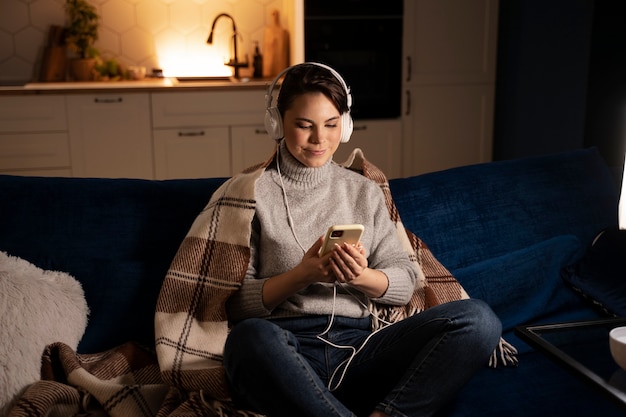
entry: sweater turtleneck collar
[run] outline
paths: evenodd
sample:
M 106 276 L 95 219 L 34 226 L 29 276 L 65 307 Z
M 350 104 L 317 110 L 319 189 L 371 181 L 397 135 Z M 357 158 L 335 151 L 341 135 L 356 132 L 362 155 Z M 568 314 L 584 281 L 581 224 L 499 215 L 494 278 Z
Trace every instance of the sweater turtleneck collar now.
M 296 186 L 303 187 L 312 187 L 320 184 L 329 177 L 331 170 L 332 158 L 327 161 L 323 166 L 317 167 L 308 167 L 304 165 L 294 157 L 291 154 L 287 148 L 284 139 L 279 143 L 279 164 L 280 172 L 285 182 L 289 182 Z

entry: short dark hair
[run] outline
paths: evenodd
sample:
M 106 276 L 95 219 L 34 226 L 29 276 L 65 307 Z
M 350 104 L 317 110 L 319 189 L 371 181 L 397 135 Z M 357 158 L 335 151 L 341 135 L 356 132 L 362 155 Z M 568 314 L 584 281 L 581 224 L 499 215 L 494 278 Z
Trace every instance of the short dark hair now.
M 294 100 L 298 97 L 306 93 L 319 92 L 325 95 L 334 104 L 338 111 L 342 114 L 349 111 L 347 95 L 346 91 L 343 85 L 332 72 L 325 68 L 318 65 L 307 63 L 294 66 L 287 72 L 282 82 L 277 100 L 277 107 L 282 117 L 284 117 L 285 111 L 290 108 Z

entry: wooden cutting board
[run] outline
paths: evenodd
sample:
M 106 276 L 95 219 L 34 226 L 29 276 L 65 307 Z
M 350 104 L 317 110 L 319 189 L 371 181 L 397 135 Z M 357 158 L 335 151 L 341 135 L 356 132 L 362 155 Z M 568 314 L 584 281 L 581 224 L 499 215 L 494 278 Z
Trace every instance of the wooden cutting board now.
M 65 81 L 66 77 L 67 63 L 67 50 L 64 38 L 64 28 L 60 26 L 51 25 L 49 32 L 47 45 L 44 49 L 39 77 L 39 81 L 46 82 L 54 82 Z
M 263 77 L 273 77 L 289 66 L 289 36 L 287 31 L 283 29 L 280 23 L 280 19 L 278 10 L 272 10 L 272 17 L 273 23 L 265 28 L 264 35 Z

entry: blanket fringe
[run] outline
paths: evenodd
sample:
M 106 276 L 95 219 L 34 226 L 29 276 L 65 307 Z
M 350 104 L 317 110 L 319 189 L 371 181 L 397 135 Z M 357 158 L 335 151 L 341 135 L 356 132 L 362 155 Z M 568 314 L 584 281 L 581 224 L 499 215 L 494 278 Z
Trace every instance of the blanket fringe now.
M 203 404 L 210 409 L 217 413 L 218 417 L 264 417 L 263 415 L 256 413 L 250 411 L 237 409 L 219 400 L 210 399 L 204 397 L 203 391 L 200 391 L 200 397 Z
M 500 338 L 500 341 L 497 347 L 492 354 L 489 360 L 489 367 L 494 368 L 498 367 L 500 365 L 507 367 L 508 366 L 518 366 L 518 360 L 517 356 L 518 352 L 517 349 L 503 338 Z

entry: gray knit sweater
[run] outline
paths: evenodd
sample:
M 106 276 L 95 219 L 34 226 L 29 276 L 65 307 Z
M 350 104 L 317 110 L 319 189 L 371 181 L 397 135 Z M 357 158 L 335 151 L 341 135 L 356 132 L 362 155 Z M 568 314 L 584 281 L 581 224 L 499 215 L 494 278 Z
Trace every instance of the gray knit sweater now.
M 272 311 L 266 309 L 262 301 L 262 287 L 266 279 L 294 268 L 301 260 L 306 250 L 333 224 L 363 223 L 365 230 L 361 240 L 367 251 L 369 267 L 382 271 L 388 277 L 389 285 L 386 293 L 374 301 L 395 305 L 405 305 L 412 295 L 417 275 L 415 267 L 403 250 L 385 204 L 382 191 L 377 184 L 357 173 L 348 170 L 330 161 L 322 167 L 312 168 L 304 166 L 291 155 L 283 143 L 279 147 L 279 160 L 280 176 L 275 163 L 270 165 L 255 185 L 256 209 L 251 238 L 251 260 L 241 289 L 234 294 L 227 304 L 229 319 L 234 322 L 253 317 L 275 318 L 308 315 L 328 315 L 334 311 L 336 315 L 360 318 L 370 314 L 365 306 L 367 300 L 363 294 L 353 288 L 337 287 L 337 300 L 333 300 L 333 285 L 323 283 L 313 284 L 288 299 Z M 281 174 L 294 226 L 293 230 L 289 225 L 287 209 L 281 183 Z

